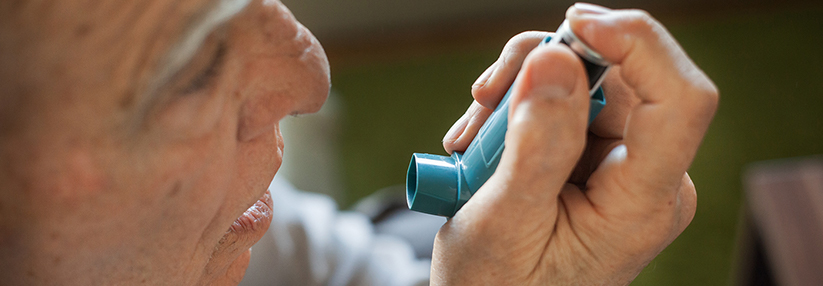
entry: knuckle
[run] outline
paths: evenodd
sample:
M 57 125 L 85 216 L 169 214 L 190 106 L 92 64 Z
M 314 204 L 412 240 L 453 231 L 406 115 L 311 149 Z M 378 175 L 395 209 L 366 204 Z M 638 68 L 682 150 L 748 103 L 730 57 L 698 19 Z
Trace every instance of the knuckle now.
M 693 215 L 696 209 L 697 201 L 697 193 L 695 188 L 692 184 L 691 187 L 685 188 L 682 192 L 681 203 L 682 201 L 682 208 L 689 212 Z
M 719 101 L 719 91 L 715 84 L 704 75 L 701 72 L 701 76 L 691 82 L 688 88 L 689 100 L 693 102 L 695 109 L 701 110 L 709 113 L 713 113 L 716 111 Z
M 503 52 L 499 57 L 497 61 L 498 67 L 498 69 L 504 69 L 509 66 L 512 56 L 518 52 L 511 50 L 513 49 L 507 46 L 508 47 L 505 47 Z
M 688 173 L 685 173 L 682 179 L 680 191 L 681 208 L 688 212 L 690 211 L 693 216 L 696 208 L 697 200 L 697 193 L 696 188 Z
M 711 81 L 709 79 L 705 78 L 697 87 L 698 92 L 703 100 L 705 102 L 709 104 L 715 109 L 719 101 L 719 91 L 715 84 Z
M 654 18 L 647 11 L 638 9 L 632 9 L 626 11 L 626 18 L 625 24 L 628 30 L 633 34 L 646 35 L 652 34 L 663 26 Z
M 683 205 L 681 208 L 681 217 L 680 215 L 681 223 L 681 231 L 690 224 L 694 217 L 696 212 L 697 202 L 697 193 L 694 187 L 690 189 L 683 192 Z

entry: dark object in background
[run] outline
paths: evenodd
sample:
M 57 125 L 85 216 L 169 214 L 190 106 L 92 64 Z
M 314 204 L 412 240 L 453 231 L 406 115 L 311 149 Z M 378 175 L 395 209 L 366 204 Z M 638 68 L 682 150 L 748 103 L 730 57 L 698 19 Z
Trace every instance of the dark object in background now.
M 739 265 L 737 276 L 737 285 L 823 285 L 823 156 L 803 159 L 791 159 L 758 163 L 749 167 L 743 180 L 746 188 L 746 217 L 743 222 L 745 230 L 740 234 Z

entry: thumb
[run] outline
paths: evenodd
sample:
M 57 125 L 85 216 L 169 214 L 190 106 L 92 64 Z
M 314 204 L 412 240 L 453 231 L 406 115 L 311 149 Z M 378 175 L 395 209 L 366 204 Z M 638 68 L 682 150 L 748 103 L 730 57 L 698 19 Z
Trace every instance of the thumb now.
M 541 207 L 532 209 L 546 211 L 547 203 L 555 202 L 560 191 L 583 152 L 585 145 L 589 101 L 586 78 L 582 62 L 571 50 L 563 46 L 547 46 L 537 48 L 528 56 L 513 88 L 505 150 L 495 174 L 487 185 L 507 186 L 503 190 L 495 192 L 500 196 L 498 201 L 511 206 L 525 206 L 520 204 L 535 204 Z M 515 207 L 511 209 L 526 209 Z
M 505 147 L 499 164 L 495 172 L 454 217 L 445 224 L 438 234 L 436 246 L 446 247 L 447 243 L 457 241 L 473 250 L 482 250 L 473 254 L 486 261 L 491 261 L 510 275 L 529 275 L 516 270 L 533 269 L 542 256 L 546 242 L 554 230 L 561 205 L 556 202 L 560 191 L 584 148 L 588 103 L 587 81 L 580 60 L 567 47 L 557 46 L 539 47 L 530 53 L 518 75 L 512 90 Z

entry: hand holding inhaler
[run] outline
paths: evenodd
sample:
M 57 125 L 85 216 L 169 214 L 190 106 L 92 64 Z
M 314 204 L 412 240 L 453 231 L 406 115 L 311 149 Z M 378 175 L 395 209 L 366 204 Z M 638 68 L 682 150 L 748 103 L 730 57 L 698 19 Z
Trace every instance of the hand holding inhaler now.
M 505 147 L 495 172 L 441 229 L 435 241 L 432 266 L 432 285 L 627 285 L 645 266 L 683 231 L 695 214 L 696 190 L 686 172 L 716 109 L 718 95 L 713 83 L 688 57 L 664 27 L 645 12 L 634 10 L 614 10 L 587 4 L 575 4 L 566 14 L 568 26 L 581 41 L 613 65 L 603 84 L 607 104 L 587 129 L 590 107 L 589 83 L 583 63 L 572 49 L 563 45 L 546 45 L 535 48 L 549 33 L 529 32 L 513 38 L 506 46 L 501 57 L 479 81 L 484 84 L 473 87 L 475 102 L 444 142 L 445 149 L 460 152 L 468 147 L 465 139 L 475 137 L 480 127 L 512 84 Z
M 416 211 L 450 217 L 455 214 L 495 171 L 505 146 L 505 136 L 507 128 L 512 85 L 494 111 L 481 128 L 464 153 L 454 152 L 450 157 L 418 153 L 413 154 L 407 173 L 407 198 L 409 209 Z M 580 58 L 584 65 L 588 81 L 589 93 L 591 97 L 588 122 L 591 123 L 606 103 L 604 95 L 600 86 L 610 66 L 601 56 L 581 42 L 568 27 L 568 23 L 564 21 L 553 36 L 546 36 L 539 45 L 554 45 L 563 44 L 571 48 Z

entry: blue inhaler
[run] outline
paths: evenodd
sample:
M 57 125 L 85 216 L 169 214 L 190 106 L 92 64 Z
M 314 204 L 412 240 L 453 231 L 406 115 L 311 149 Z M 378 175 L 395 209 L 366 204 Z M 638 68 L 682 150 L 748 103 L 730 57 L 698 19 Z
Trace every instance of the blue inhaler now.
M 509 104 L 512 88 L 510 87 L 507 93 L 481 128 L 476 136 L 464 153 L 455 152 L 450 156 L 445 156 L 417 153 L 413 154 L 407 173 L 406 185 L 408 206 L 412 210 L 429 214 L 452 217 L 487 180 L 494 172 L 498 164 L 505 145 L 504 139 L 507 129 Z M 540 45 L 550 45 L 561 43 L 567 45 L 577 54 L 584 64 L 588 80 L 590 94 L 589 125 L 606 104 L 603 92 L 600 86 L 610 66 L 599 54 L 589 48 L 572 33 L 567 21 L 564 21 L 553 36 L 546 37 Z

